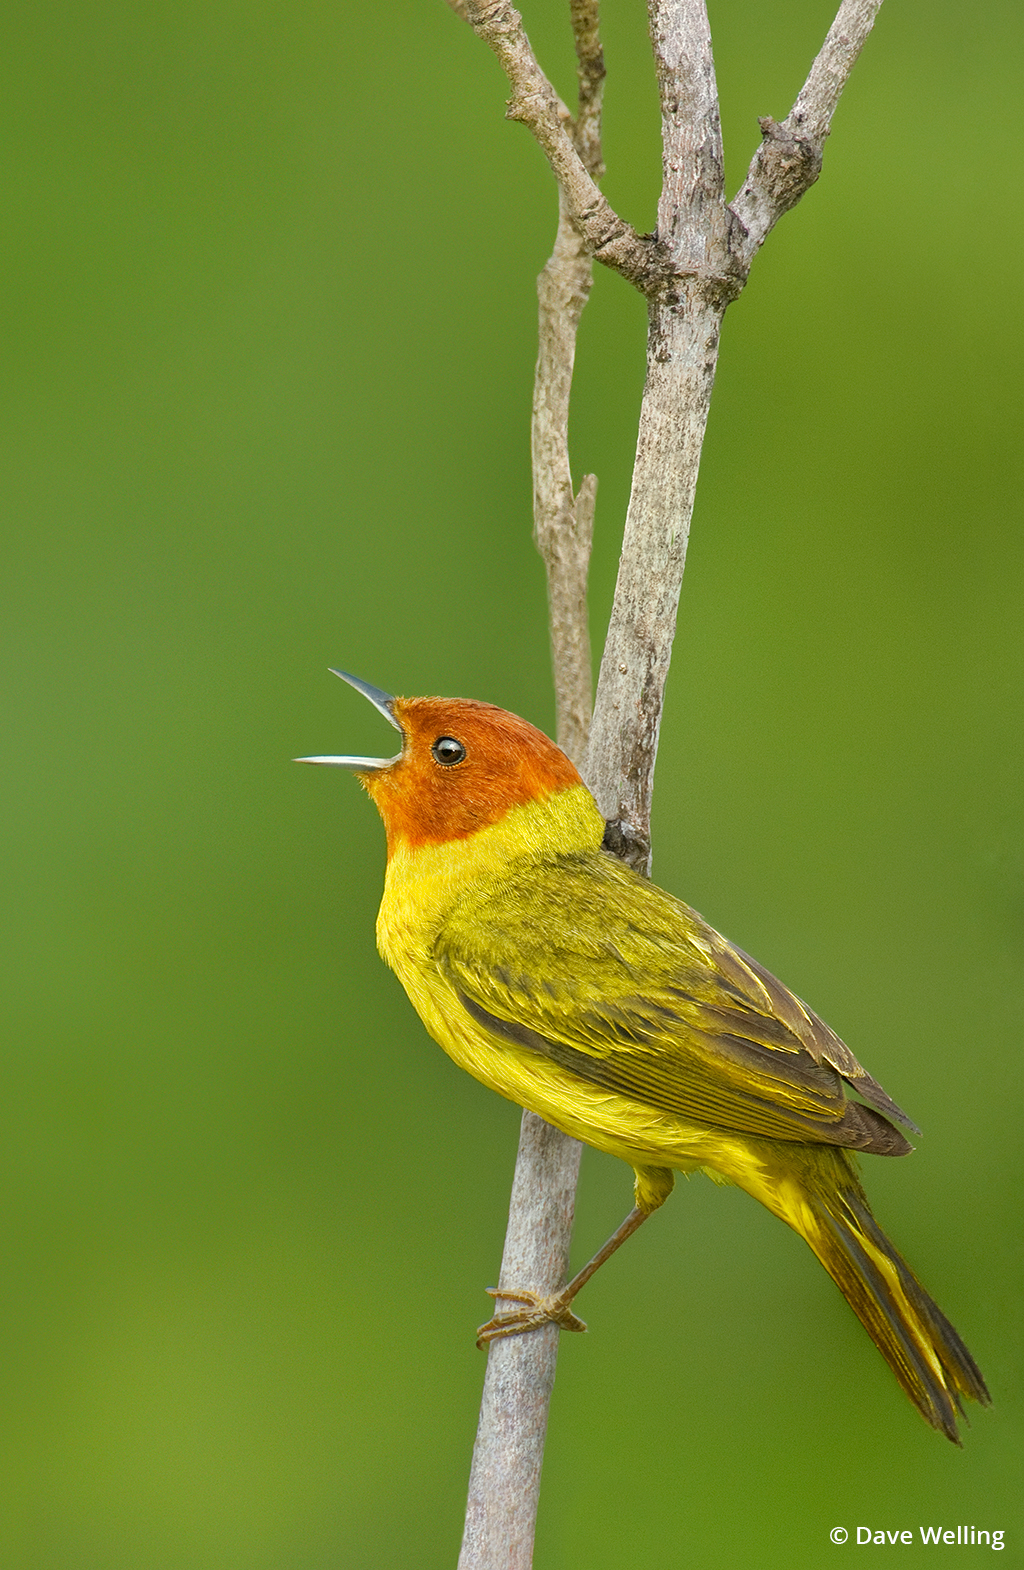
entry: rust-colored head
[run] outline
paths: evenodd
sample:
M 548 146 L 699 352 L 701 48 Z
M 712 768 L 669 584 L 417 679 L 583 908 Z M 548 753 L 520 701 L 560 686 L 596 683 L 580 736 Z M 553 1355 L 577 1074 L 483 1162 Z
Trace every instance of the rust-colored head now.
M 379 809 L 387 832 L 389 851 L 402 842 L 412 848 L 466 837 L 502 818 L 510 809 L 582 783 L 575 767 L 559 748 L 530 723 L 491 704 L 462 699 L 392 697 L 340 672 L 336 672 L 365 694 L 403 735 L 402 751 L 393 759 L 345 757 L 299 760 L 337 764 L 354 770 Z

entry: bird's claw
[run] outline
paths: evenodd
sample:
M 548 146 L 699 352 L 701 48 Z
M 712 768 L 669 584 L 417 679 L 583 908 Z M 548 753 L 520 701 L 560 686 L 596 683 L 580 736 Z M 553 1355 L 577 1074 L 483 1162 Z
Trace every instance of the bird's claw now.
M 518 1290 L 488 1288 L 486 1293 L 493 1297 L 522 1304 L 521 1308 L 497 1314 L 478 1329 L 476 1344 L 480 1349 L 493 1340 L 530 1331 L 553 1322 L 567 1331 L 584 1332 L 587 1328 L 586 1323 L 571 1312 L 570 1303 L 562 1294 L 546 1297 L 527 1289 Z

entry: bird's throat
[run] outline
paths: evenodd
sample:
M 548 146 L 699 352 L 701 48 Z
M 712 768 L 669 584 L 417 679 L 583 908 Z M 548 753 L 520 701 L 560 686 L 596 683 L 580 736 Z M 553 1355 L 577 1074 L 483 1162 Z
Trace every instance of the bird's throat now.
M 445 841 L 414 846 L 400 838 L 390 845 L 384 894 L 377 922 L 378 947 L 385 961 L 401 975 L 408 964 L 423 960 L 442 921 L 470 888 L 478 890 L 483 882 L 499 882 L 514 864 L 594 851 L 601 845 L 605 824 L 593 798 L 585 786 L 580 783 L 511 808 L 499 820 L 473 833 Z

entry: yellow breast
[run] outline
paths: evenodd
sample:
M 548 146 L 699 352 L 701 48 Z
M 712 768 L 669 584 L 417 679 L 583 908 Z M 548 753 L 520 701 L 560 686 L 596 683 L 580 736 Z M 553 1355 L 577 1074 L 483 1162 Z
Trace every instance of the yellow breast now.
M 593 1142 L 593 1131 L 567 1127 L 563 1072 L 536 1054 L 505 1043 L 499 1046 L 470 1016 L 435 962 L 435 947 L 446 921 L 467 891 L 517 875 L 532 861 L 599 846 L 605 825 L 589 792 L 581 784 L 511 809 L 502 819 L 469 837 L 412 848 L 400 843 L 391 850 L 376 935 L 381 955 L 398 976 L 430 1034 L 457 1064 L 495 1091 Z
M 377 926 L 378 947 L 383 958 L 397 974 L 429 1033 L 457 1064 L 497 1093 L 535 1112 L 565 1132 L 638 1167 L 660 1165 L 687 1171 L 709 1159 L 707 1131 L 689 1126 L 678 1117 L 628 1100 L 576 1077 L 538 1053 L 505 1040 L 499 1044 L 473 1020 L 438 967 L 433 953 L 444 923 L 469 888 L 479 888 L 479 881 L 522 875 L 528 860 L 598 848 L 605 825 L 587 789 L 577 786 L 514 809 L 496 823 L 465 839 L 411 849 L 400 844 L 392 848 Z
M 503 818 L 474 834 L 454 840 L 412 848 L 399 840 L 389 855 L 384 894 L 376 924 L 379 953 L 405 982 L 410 969 L 422 970 L 442 924 L 469 887 L 479 887 L 481 882 L 499 882 L 524 863 L 597 848 L 604 834 L 604 824 L 592 797 L 581 784 L 511 809 Z

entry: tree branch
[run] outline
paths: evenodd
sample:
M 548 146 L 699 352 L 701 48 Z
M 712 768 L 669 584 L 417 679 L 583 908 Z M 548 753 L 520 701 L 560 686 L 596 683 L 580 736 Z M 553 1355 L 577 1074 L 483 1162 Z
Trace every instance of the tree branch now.
M 650 294 L 647 367 L 632 485 L 612 613 L 602 661 L 585 776 L 609 825 L 605 845 L 643 873 L 650 869 L 650 810 L 659 731 L 702 444 L 714 378 L 722 315 L 742 284 L 729 257 L 720 122 L 712 46 L 704 0 L 649 0 L 648 8 L 662 112 L 663 184 L 659 206 L 658 241 L 672 263 L 672 280 Z
M 640 236 L 613 211 L 577 149 L 569 129 L 571 117 L 535 58 L 520 16 L 508 0 L 459 0 L 460 13 L 495 53 L 513 90 L 506 117 L 523 122 L 531 131 L 547 157 L 565 201 L 567 213 L 595 258 L 618 272 L 646 292 L 665 270 L 652 241 Z M 590 6 L 580 7 L 581 13 L 590 14 Z
M 821 172 L 824 144 L 840 96 L 874 22 L 882 0 L 844 0 L 788 117 L 780 124 L 768 117 L 760 119 L 763 141 L 750 164 L 744 184 L 729 208 L 740 226 L 731 239 L 733 252 L 746 270 L 772 227 L 784 213 L 792 208 L 816 180 Z
M 557 740 L 570 757 L 581 766 L 591 717 L 592 677 L 586 593 L 592 538 L 596 477 L 585 476 L 578 497 L 573 492 L 568 445 L 569 404 L 578 324 L 591 287 L 592 254 L 567 216 L 564 201 L 559 202 L 559 224 L 553 253 L 539 277 L 539 347 L 535 378 L 531 434 L 534 493 L 534 536 L 547 570 L 550 628 L 557 713 Z
M 603 104 L 603 89 L 606 72 L 599 30 L 599 13 L 597 0 L 570 0 L 570 13 L 577 56 L 578 110 L 572 135 L 574 144 L 584 166 L 596 181 L 605 173 L 601 150 L 601 116 Z
M 648 339 L 648 366 L 642 405 L 633 478 L 613 607 L 603 654 L 585 776 L 609 825 L 605 845 L 646 875 L 650 868 L 650 810 L 659 732 L 701 450 L 714 377 L 724 302 L 698 280 L 689 280 L 669 302 L 652 305 Z
M 471 1471 L 459 1570 L 530 1570 L 549 1405 L 555 1376 L 560 1329 L 553 1323 L 527 1334 L 490 1341 Z M 530 1288 L 544 1296 L 561 1288 L 567 1279 L 575 1196 L 582 1146 L 531 1113 L 524 1110 L 499 1285 Z M 515 1306 L 498 1298 L 494 1311 Z
M 658 212 L 658 235 L 675 274 L 699 272 L 720 267 L 726 251 L 727 234 L 724 209 L 724 163 L 718 99 L 710 30 L 703 0 L 647 0 L 662 119 L 663 180 Z

